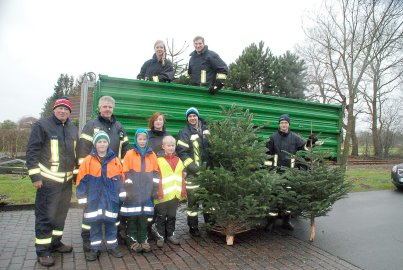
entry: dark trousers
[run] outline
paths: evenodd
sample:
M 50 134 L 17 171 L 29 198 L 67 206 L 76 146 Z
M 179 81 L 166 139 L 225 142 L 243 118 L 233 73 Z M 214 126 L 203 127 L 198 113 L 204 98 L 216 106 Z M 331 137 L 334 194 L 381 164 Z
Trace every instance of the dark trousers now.
M 94 250 L 101 250 L 102 248 L 103 230 L 102 231 L 103 225 L 105 228 L 105 237 L 107 249 L 113 249 L 117 247 L 118 246 L 117 237 L 117 229 L 116 222 L 107 222 L 100 220 L 102 221 L 98 221 L 90 223 L 91 229 L 90 228 L 90 233 L 91 249 Z
M 148 223 L 147 218 L 150 216 L 144 215 L 140 216 L 131 216 L 127 218 L 127 236 L 129 241 L 128 245 L 132 242 L 136 241 L 141 244 L 142 243 L 146 242 L 148 240 L 147 233 L 147 225 Z
M 173 235 L 175 230 L 176 214 L 179 202 L 180 201 L 176 198 L 173 199 L 166 202 L 159 203 L 155 205 L 156 217 L 155 221 L 156 227 L 160 236 L 164 238 L 169 237 Z
M 187 212 L 187 222 L 189 227 L 192 228 L 198 228 L 198 215 L 197 210 L 195 211 L 188 209 Z M 187 207 L 190 208 L 195 208 L 197 207 L 197 203 L 194 196 L 194 189 L 187 189 Z
M 35 228 L 36 240 L 35 242 L 36 252 L 38 256 L 47 256 L 51 254 L 52 249 L 59 247 L 61 244 L 61 240 L 63 233 L 65 222 L 70 203 L 72 192 L 72 182 L 71 180 L 65 183 L 59 183 L 53 180 L 43 179 L 43 186 L 37 190 L 35 202 Z

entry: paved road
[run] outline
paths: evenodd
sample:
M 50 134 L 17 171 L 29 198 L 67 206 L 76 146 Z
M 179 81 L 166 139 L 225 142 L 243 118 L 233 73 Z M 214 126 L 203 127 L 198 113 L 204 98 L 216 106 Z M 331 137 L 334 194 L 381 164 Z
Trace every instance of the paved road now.
M 70 254 L 55 254 L 56 265 L 50 269 L 168 269 L 281 269 L 297 269 L 358 270 L 357 267 L 310 244 L 306 241 L 300 240 L 292 236 L 278 232 L 268 233 L 261 230 L 257 230 L 235 236 L 235 246 L 226 246 L 224 236 L 206 233 L 203 229 L 201 237 L 197 238 L 191 237 L 187 231 L 186 221 L 184 212 L 179 212 L 177 223 L 177 233 L 182 244 L 178 246 L 167 244 L 162 248 L 156 247 L 155 241 L 151 242 L 152 252 L 144 254 L 132 254 L 122 245 L 125 255 L 122 259 L 113 258 L 103 251 L 98 262 L 85 262 L 80 233 L 82 211 L 78 209 L 69 209 L 63 241 L 67 244 L 73 245 L 74 251 Z M 0 270 L 7 269 L 46 269 L 36 263 L 36 257 L 34 245 L 34 214 L 32 210 L 0 212 Z
M 379 191 L 351 193 L 348 198 L 343 199 L 335 203 L 334 207 L 327 217 L 321 217 L 316 219 L 316 237 L 313 245 L 345 260 L 363 269 L 370 270 L 399 270 L 403 269 L 403 193 L 395 190 L 389 190 L 387 191 Z M 307 220 L 293 220 L 295 227 L 294 236 L 305 241 L 309 239 L 309 224 Z

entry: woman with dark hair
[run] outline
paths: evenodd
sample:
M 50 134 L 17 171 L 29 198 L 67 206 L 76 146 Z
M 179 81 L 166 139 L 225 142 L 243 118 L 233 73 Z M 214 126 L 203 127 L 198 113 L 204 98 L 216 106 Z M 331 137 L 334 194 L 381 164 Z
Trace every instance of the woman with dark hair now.
M 136 79 L 155 81 L 153 82 L 171 82 L 174 78 L 174 72 L 172 62 L 166 58 L 166 48 L 164 42 L 160 40 L 157 40 L 154 45 L 154 50 L 155 52 L 152 59 L 146 61 L 141 68 L 141 70 Z
M 155 154 L 157 154 L 162 151 L 163 153 L 162 146 L 162 140 L 164 136 L 170 135 L 166 130 L 165 124 L 166 122 L 165 116 L 161 113 L 159 112 L 155 112 L 149 119 L 148 125 L 149 131 L 148 130 L 149 136 L 149 145 Z

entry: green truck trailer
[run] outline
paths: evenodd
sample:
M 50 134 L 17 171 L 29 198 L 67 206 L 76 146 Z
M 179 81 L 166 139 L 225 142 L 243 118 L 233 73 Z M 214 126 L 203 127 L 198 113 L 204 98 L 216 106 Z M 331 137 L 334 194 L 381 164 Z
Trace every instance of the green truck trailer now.
M 228 107 L 233 105 L 248 110 L 254 114 L 254 122 L 258 125 L 267 124 L 260 133 L 262 139 L 266 140 L 278 127 L 278 119 L 281 114 L 288 113 L 291 118 L 291 129 L 305 138 L 312 133 L 319 134 L 319 139 L 324 141 L 322 148 L 331 152 L 334 160 L 340 155 L 341 135 L 342 106 L 332 105 L 315 102 L 240 92 L 229 90 L 221 90 L 217 95 L 210 95 L 206 88 L 168 83 L 162 83 L 130 79 L 111 77 L 104 75 L 100 75 L 93 98 L 93 116 L 97 116 L 97 106 L 99 98 L 105 95 L 112 96 L 116 101 L 114 113 L 117 118 L 124 126 L 129 136 L 130 143 L 133 144 L 133 138 L 135 131 L 139 128 L 146 128 L 149 117 L 156 111 L 166 114 L 167 122 L 167 129 L 172 135 L 176 136 L 186 123 L 185 111 L 192 106 L 197 107 L 203 118 L 212 120 L 221 119 L 221 106 Z

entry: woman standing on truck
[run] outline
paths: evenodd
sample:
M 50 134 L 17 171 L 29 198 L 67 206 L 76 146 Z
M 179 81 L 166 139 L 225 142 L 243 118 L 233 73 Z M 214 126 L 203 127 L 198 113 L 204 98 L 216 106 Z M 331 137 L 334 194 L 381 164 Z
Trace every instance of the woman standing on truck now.
M 136 79 L 146 80 L 150 80 L 156 82 L 170 82 L 174 79 L 174 75 L 173 66 L 170 60 L 166 58 L 166 48 L 164 42 L 160 40 L 157 40 L 154 45 L 154 50 L 155 52 L 152 59 L 146 61 L 141 68 L 141 70 Z

